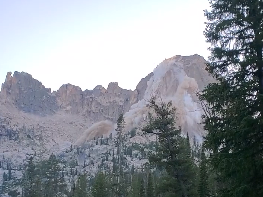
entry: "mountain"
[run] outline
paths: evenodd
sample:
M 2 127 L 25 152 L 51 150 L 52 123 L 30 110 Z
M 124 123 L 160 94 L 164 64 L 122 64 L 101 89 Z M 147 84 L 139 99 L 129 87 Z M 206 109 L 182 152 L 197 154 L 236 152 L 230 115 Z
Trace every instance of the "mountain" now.
M 86 145 L 95 138 L 103 136 L 108 137 L 116 132 L 114 130 L 117 118 L 123 112 L 126 124 L 125 131 L 130 131 L 137 128 L 137 135 L 131 137 L 130 141 L 139 143 L 148 141 L 150 140 L 140 135 L 140 126 L 144 124 L 147 119 L 148 112 L 146 106 L 148 100 L 155 95 L 163 101 L 172 101 L 173 105 L 176 109 L 177 121 L 178 126 L 181 126 L 183 133 L 189 133 L 190 137 L 201 141 L 204 134 L 201 123 L 202 110 L 197 98 L 196 93 L 210 83 L 215 82 L 205 69 L 205 59 L 199 55 L 185 56 L 178 55 L 162 61 L 153 71 L 139 82 L 135 90 L 127 90 L 120 88 L 116 82 L 109 84 L 107 88 L 100 86 L 95 87 L 93 90 L 83 90 L 79 87 L 71 84 L 64 84 L 58 90 L 53 92 L 29 74 L 24 72 L 7 73 L 5 82 L 2 85 L 0 96 L 0 156 L 2 164 L 9 163 L 17 169 L 22 166 L 25 161 L 28 154 L 37 154 L 40 158 L 45 158 L 52 153 L 61 154 L 66 150 L 73 145 L 82 147 Z M 110 147 L 98 146 L 96 151 L 93 150 L 94 159 L 101 151 L 108 151 Z M 79 162 L 84 162 L 85 157 L 78 158 Z M 140 159 L 132 162 L 135 163 L 141 163 Z

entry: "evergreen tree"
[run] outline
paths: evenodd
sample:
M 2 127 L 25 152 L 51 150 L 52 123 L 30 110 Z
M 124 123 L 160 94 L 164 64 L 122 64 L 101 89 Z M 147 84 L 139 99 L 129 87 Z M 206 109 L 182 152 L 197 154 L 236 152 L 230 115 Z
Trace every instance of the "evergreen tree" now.
M 107 197 L 108 195 L 107 190 L 107 186 L 106 177 L 103 172 L 98 172 L 96 176 L 95 177 L 94 183 L 92 187 L 92 193 L 93 197 Z
M 154 197 L 155 195 L 154 196 L 154 191 L 153 180 L 151 170 L 148 174 L 147 185 L 147 197 Z
M 198 168 L 194 162 L 194 157 L 192 156 L 192 152 L 190 144 L 190 141 L 188 133 L 187 134 L 187 138 L 185 139 L 183 139 L 184 145 L 184 147 L 181 153 L 179 154 L 178 154 L 181 158 L 181 171 L 184 172 L 184 179 L 183 179 L 185 184 L 188 189 L 187 190 L 187 194 L 188 192 L 189 196 L 197 196 L 198 194 L 197 190 L 198 180 L 198 174 L 197 176 Z
M 199 160 L 201 159 L 201 149 L 202 149 L 200 145 L 197 141 L 195 135 L 193 138 L 192 156 L 193 158 Z
M 123 154 L 124 148 L 124 140 L 125 142 L 124 135 L 124 131 L 125 123 L 124 119 L 123 114 L 121 114 L 118 119 L 117 122 L 117 130 L 116 128 L 117 135 L 116 139 L 115 144 L 117 148 L 117 157 L 119 170 L 120 172 L 123 164 L 124 154 L 124 152 Z
M 140 190 L 139 177 L 137 173 L 134 173 L 132 177 L 132 179 L 131 188 L 129 192 L 128 197 L 139 197 L 140 195 Z
M 208 190 L 210 194 L 210 196 L 215 197 L 219 196 L 218 189 L 219 191 L 218 187 L 219 189 L 218 179 L 219 177 L 218 176 L 213 169 L 208 159 L 206 158 L 207 163 L 206 163 L 208 178 Z
M 20 193 L 19 192 L 15 190 L 10 190 L 12 191 L 8 192 L 8 195 L 11 197 L 18 197 Z
M 12 172 L 10 167 L 8 170 L 8 180 L 11 180 L 12 178 Z
M 139 193 L 139 197 L 146 197 L 145 192 L 145 187 L 143 175 L 141 175 L 139 179 L 140 188 Z
M 162 184 L 165 188 L 164 192 L 169 192 L 173 195 L 179 195 L 177 196 L 187 197 L 196 193 L 196 186 L 194 185 L 195 179 L 192 167 L 191 154 L 189 149 L 186 145 L 186 140 L 181 137 L 180 133 L 181 133 L 180 129 L 177 129 L 175 125 L 175 110 L 172 106 L 172 102 L 164 103 L 166 102 L 161 102 L 158 104 L 155 97 L 151 97 L 148 107 L 154 111 L 154 113 L 151 117 L 149 123 L 143 128 L 143 132 L 155 134 L 158 138 L 158 142 L 157 151 L 150 156 L 149 161 L 166 170 L 167 176 L 167 181 Z
M 175 186 L 176 181 L 173 177 L 169 176 L 162 176 L 159 180 L 157 186 L 157 192 L 156 190 L 157 196 L 166 197 L 174 197 L 176 196 L 181 197 L 182 195 L 180 191 L 179 192 L 180 188 L 176 185 Z
M 23 191 L 22 193 L 23 197 L 33 197 L 37 196 L 41 197 L 42 195 L 41 190 L 41 186 L 39 170 L 37 168 L 34 162 L 33 163 L 33 158 L 32 155 L 29 159 L 27 164 L 23 175 L 22 182 Z
M 61 175 L 61 169 L 59 163 L 59 161 L 54 154 L 51 154 L 48 160 L 43 162 L 42 162 L 41 166 L 42 176 L 44 188 L 43 187 L 44 195 L 46 197 L 52 197 L 55 195 L 57 195 L 63 193 L 67 193 L 66 188 L 66 184 L 64 179 Z
M 79 177 L 75 188 L 73 197 L 86 197 L 88 196 L 87 189 L 87 177 L 85 173 L 84 175 L 80 175 Z
M 6 181 L 8 181 L 8 176 L 4 171 L 3 175 L 3 179 L 4 183 Z
M 208 181 L 207 164 L 206 158 L 204 150 L 204 148 L 202 148 L 201 156 L 200 169 L 199 182 L 198 187 L 198 191 L 199 197 L 209 197 L 210 195 Z
M 263 61 L 262 57 L 263 45 L 263 2 L 258 0 L 243 0 L 239 1 L 227 0 L 210 0 L 210 4 L 211 10 L 206 10 L 205 15 L 208 20 L 204 34 L 211 45 L 210 49 L 211 53 L 207 66 L 207 70 L 215 77 L 218 83 L 211 84 L 206 87 L 200 96 L 203 106 L 205 112 L 204 119 L 205 128 L 208 132 L 205 143 L 206 148 L 211 152 L 210 158 L 213 169 L 218 176 L 220 191 L 220 196 L 256 197 L 263 196 L 263 151 L 262 147 L 263 141 Z
M 125 166 L 124 157 L 124 143 L 125 139 L 124 132 L 125 123 L 124 119 L 123 114 L 121 114 L 118 119 L 117 122 L 117 130 L 116 128 L 117 136 L 115 141 L 115 145 L 117 149 L 116 157 L 117 163 L 115 163 L 113 164 L 114 170 L 113 168 L 115 177 L 114 180 L 114 185 L 116 193 L 117 196 L 122 197 L 126 196 L 126 189 L 124 186 L 124 164 Z

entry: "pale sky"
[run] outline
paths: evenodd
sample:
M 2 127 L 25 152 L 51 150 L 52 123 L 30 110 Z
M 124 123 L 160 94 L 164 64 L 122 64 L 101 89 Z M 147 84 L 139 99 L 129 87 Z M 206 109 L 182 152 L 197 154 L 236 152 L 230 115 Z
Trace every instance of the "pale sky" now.
M 133 90 L 141 79 L 149 73 L 166 58 L 176 55 L 188 55 L 199 54 L 206 58 L 210 54 L 207 50 L 208 46 L 203 35 L 205 18 L 202 10 L 209 8 L 208 0 L 30 0 L 0 0 L 0 84 L 4 82 L 7 72 L 22 71 L 29 73 L 35 78 L 42 82 L 46 87 L 56 90 L 63 84 L 69 83 L 79 86 L 83 89 L 92 89 L 97 85 L 101 85 L 107 88 L 109 82 L 118 82 L 120 87 Z

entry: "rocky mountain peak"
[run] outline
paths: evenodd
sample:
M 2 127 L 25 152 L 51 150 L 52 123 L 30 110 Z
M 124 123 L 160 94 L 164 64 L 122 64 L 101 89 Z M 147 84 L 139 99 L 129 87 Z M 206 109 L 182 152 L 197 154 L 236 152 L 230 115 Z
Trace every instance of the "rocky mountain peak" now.
M 15 71 L 12 77 L 12 73 L 10 72 L 7 73 L 6 79 L 1 88 L 1 94 L 4 99 L 11 99 L 11 100 L 17 108 L 25 112 L 40 115 L 47 115 L 54 114 L 58 108 L 57 102 L 55 97 L 51 93 L 51 89 L 44 87 L 41 82 L 33 78 L 30 74 L 23 72 L 19 72 Z
M 199 55 L 185 56 L 176 55 L 176 56 L 166 59 L 157 66 L 147 80 L 147 85 L 143 95 L 141 95 L 141 99 L 133 105 L 132 105 L 130 110 L 124 115 L 128 127 L 132 128 L 144 121 L 147 117 L 147 110 L 146 106 L 147 102 L 152 96 L 156 96 L 161 100 L 165 102 L 172 101 L 173 106 L 176 108 L 177 124 L 182 128 L 183 134 L 188 132 L 191 137 L 195 136 L 201 140 L 203 133 L 203 129 L 201 123 L 202 121 L 201 116 L 203 112 L 197 98 L 196 93 L 204 88 L 209 83 L 216 82 L 208 73 L 205 69 L 206 63 L 205 59 Z
M 42 83 L 35 79 L 30 74 L 23 72 L 19 72 L 15 71 L 13 75 L 8 71 L 5 82 L 2 84 L 1 93 L 1 98 L 9 101 L 20 110 L 27 113 L 44 116 L 54 114 L 60 111 L 72 114 L 83 116 L 87 118 L 92 122 L 107 120 L 116 121 L 119 114 L 128 111 L 131 105 L 138 101 L 137 94 L 133 91 L 120 88 L 117 82 L 113 82 L 109 84 L 107 89 L 106 89 L 100 85 L 96 86 L 93 90 L 87 90 L 83 91 L 80 87 L 70 84 L 63 84 L 57 91 L 51 92 L 51 88 L 46 88 Z
M 120 93 L 122 89 L 118 86 L 118 82 L 113 82 L 109 83 L 109 84 L 107 88 L 108 93 L 110 93 L 119 94 Z

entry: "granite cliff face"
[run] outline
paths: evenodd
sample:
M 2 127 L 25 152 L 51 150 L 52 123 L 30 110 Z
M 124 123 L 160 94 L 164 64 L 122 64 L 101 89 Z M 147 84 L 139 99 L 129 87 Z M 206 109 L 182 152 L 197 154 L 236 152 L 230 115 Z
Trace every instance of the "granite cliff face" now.
M 82 91 L 80 87 L 69 84 L 64 84 L 56 92 L 51 92 L 51 89 L 45 88 L 42 83 L 35 79 L 30 74 L 23 72 L 19 72 L 15 71 L 13 76 L 11 72 L 7 73 L 6 79 L 2 86 L 0 95 L 1 94 L 2 99 L 8 100 L 14 104 L 17 108 L 23 112 L 42 116 L 52 115 L 59 111 L 63 111 L 66 113 L 84 116 L 92 122 L 107 120 L 116 121 L 119 114 L 127 112 L 133 104 L 143 97 L 147 84 L 147 77 L 141 80 L 136 89 L 133 91 L 120 88 L 116 82 L 113 82 L 108 85 L 107 89 L 99 85 L 92 90 L 88 90 Z
M 81 115 L 89 119 L 93 122 L 95 122 L 103 120 L 107 120 L 116 121 L 120 113 L 125 113 L 130 107 L 133 104 L 138 100 L 135 94 L 134 96 L 134 91 L 128 90 L 123 89 L 118 86 L 118 83 L 110 83 L 107 89 L 101 86 L 97 86 L 92 90 L 88 90 L 82 91 L 79 87 L 69 84 L 63 85 L 58 91 L 54 93 L 56 95 L 57 101 L 59 105 L 59 109 L 69 113 Z
M 18 73 L 20 72 L 14 72 L 13 77 L 11 72 L 7 73 L 5 82 L 2 85 L 1 92 L 3 99 L 10 99 L 17 108 L 25 112 L 40 115 L 47 115 L 54 114 L 58 109 L 57 101 L 55 96 L 51 94 L 51 89 L 45 88 L 42 83 L 34 79 L 30 74 L 24 72 Z

